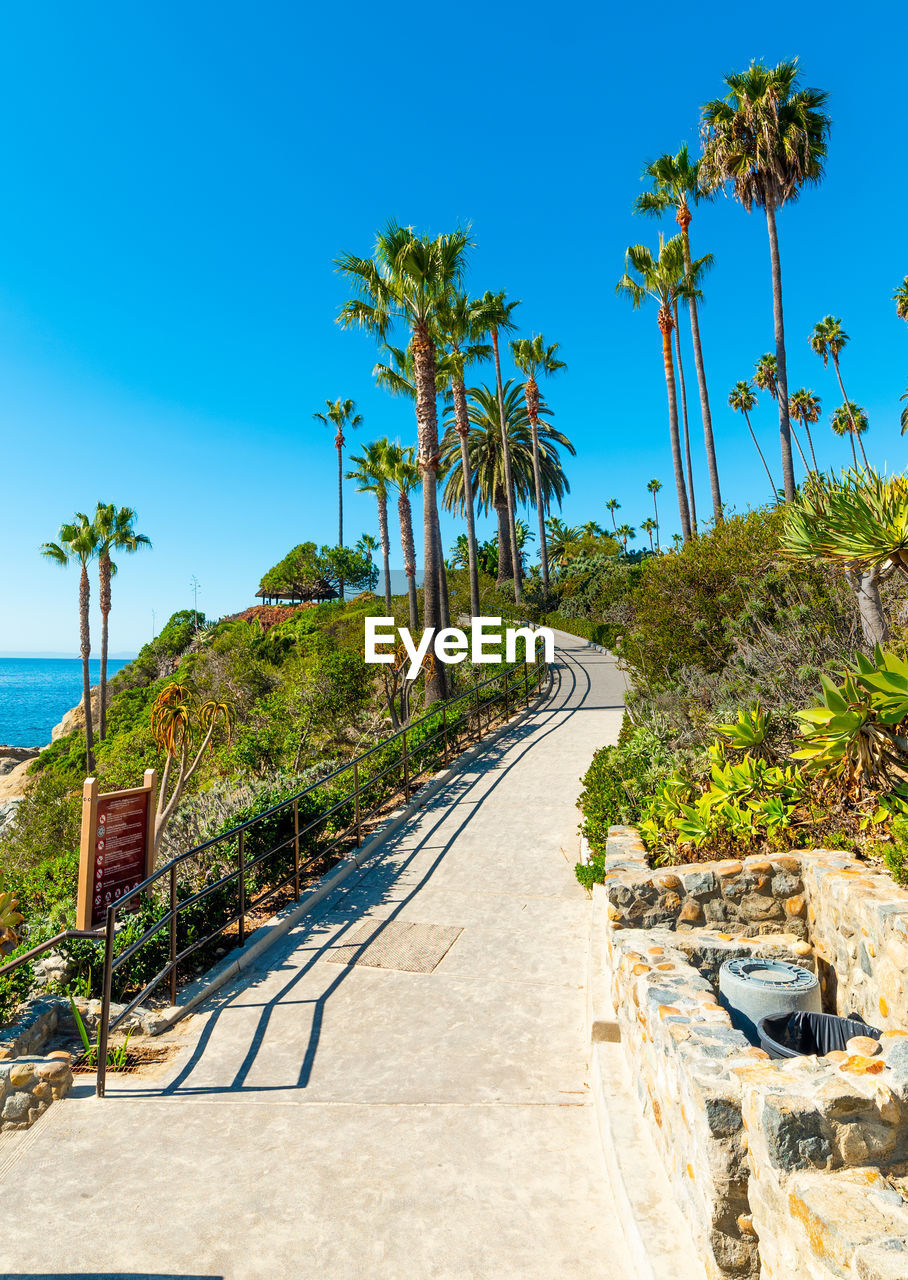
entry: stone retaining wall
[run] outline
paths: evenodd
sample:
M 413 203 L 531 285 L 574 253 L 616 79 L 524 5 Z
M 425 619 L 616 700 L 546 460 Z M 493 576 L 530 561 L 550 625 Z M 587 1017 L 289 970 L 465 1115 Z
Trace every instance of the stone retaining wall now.
M 55 1101 L 65 1096 L 74 1085 L 69 1053 L 60 1053 L 44 1057 L 21 1057 L 13 1061 L 0 1062 L 0 1131 L 8 1129 L 26 1129 Z
M 637 1089 L 676 1196 L 691 1225 L 710 1278 L 895 1280 L 908 1278 L 908 1207 L 901 1193 L 908 1180 L 908 1111 L 908 1047 L 905 975 L 908 970 L 908 892 L 837 851 L 820 851 L 653 871 L 635 831 L 613 827 L 606 851 L 607 936 L 605 950 L 616 1016 Z M 844 1013 L 854 1010 L 885 1030 L 878 1051 L 772 1062 L 733 1028 L 716 995 L 717 972 L 725 959 L 750 954 L 784 959 L 818 970 L 828 1008 Z

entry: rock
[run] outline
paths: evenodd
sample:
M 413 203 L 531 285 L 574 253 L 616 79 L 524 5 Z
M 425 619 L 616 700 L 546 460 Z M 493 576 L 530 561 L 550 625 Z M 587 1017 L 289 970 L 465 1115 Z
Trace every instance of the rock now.
M 29 1110 L 32 1105 L 31 1094 L 22 1092 L 16 1092 L 9 1095 L 6 1099 L 0 1112 L 0 1119 L 6 1122 L 20 1123 L 27 1121 Z
M 704 919 L 704 914 L 703 909 L 700 904 L 692 900 L 688 900 L 683 905 L 678 916 L 679 922 L 691 925 L 701 924 Z
M 717 879 L 711 870 L 687 872 L 682 878 L 685 892 L 688 896 L 696 898 L 706 898 L 717 892 Z
M 858 1035 L 850 1038 L 846 1043 L 846 1050 L 848 1054 L 856 1054 L 860 1055 L 873 1056 L 880 1052 L 882 1047 L 876 1039 L 872 1037 Z

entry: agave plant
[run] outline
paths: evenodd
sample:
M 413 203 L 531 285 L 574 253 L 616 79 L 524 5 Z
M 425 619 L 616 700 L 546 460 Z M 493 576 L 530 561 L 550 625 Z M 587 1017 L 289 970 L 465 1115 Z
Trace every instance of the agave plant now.
M 810 475 L 805 482 L 799 499 L 789 507 L 781 542 L 782 553 L 796 558 L 835 563 L 843 569 L 858 603 L 864 640 L 869 646 L 887 641 L 889 629 L 880 597 L 880 584 L 898 571 L 908 578 L 908 478 L 901 476 L 887 477 L 869 469 L 843 471 L 840 479 L 825 475 Z
M 716 725 L 716 730 L 733 750 L 757 752 L 763 747 L 769 724 L 769 716 L 761 710 L 760 704 L 756 703 L 751 709 L 740 708 L 737 720 L 733 723 Z
M 16 944 L 19 939 L 17 928 L 24 918 L 18 911 L 18 899 L 12 892 L 4 891 L 0 893 L 0 941 L 10 941 Z

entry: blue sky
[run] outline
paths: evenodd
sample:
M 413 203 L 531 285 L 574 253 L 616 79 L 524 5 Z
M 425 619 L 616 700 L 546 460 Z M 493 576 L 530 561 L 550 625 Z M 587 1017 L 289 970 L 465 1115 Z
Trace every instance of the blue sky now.
M 92 509 L 98 498 L 134 506 L 155 549 L 125 563 L 115 586 L 111 649 L 133 651 L 170 612 L 191 602 L 190 575 L 201 581 L 200 605 L 214 617 L 250 604 L 262 572 L 301 539 L 334 540 L 334 456 L 330 434 L 310 419 L 326 397 L 353 396 L 367 421 L 358 438 L 413 436 L 412 410 L 372 386 L 373 343 L 333 323 L 346 291 L 331 262 L 342 249 L 365 253 L 388 216 L 433 232 L 470 220 L 477 240 L 470 285 L 522 298 L 521 327 L 560 342 L 570 369 L 547 388 L 557 421 L 577 445 L 565 518 L 605 520 L 604 500 L 615 495 L 634 526 L 648 513 L 647 479 L 661 477 L 665 532 L 675 527 L 659 339 L 654 312 L 634 313 L 613 293 L 627 243 L 656 240 L 657 225 L 630 215 L 644 161 L 696 137 L 699 106 L 750 60 L 800 56 L 807 82 L 829 89 L 834 123 L 826 181 L 780 217 L 791 386 L 807 383 L 824 397 L 820 465 L 848 460 L 826 425 L 838 390 L 805 341 L 814 322 L 828 311 L 842 317 L 852 340 L 842 363 L 849 395 L 869 410 L 868 453 L 875 464 L 903 468 L 898 397 L 908 381 L 908 328 L 897 320 L 889 297 L 908 269 L 903 57 L 908 21 L 895 5 L 827 6 L 821 14 L 771 2 L 754 13 L 728 4 L 648 5 L 645 18 L 591 4 L 474 4 L 420 9 L 420 23 L 375 6 L 250 3 L 16 3 L 0 14 L 0 118 L 4 119 L 0 229 L 0 424 L 4 553 L 0 562 L 0 651 L 77 650 L 76 576 L 42 563 L 36 550 L 75 509 Z M 773 342 L 766 222 L 723 199 L 699 212 L 691 228 L 694 251 L 716 255 L 701 320 L 724 494 L 739 510 L 766 497 L 759 464 L 742 424 L 725 406 L 728 389 Z M 347 493 L 347 536 L 376 531 L 373 504 Z M 779 472 L 772 405 L 760 404 L 753 421 Z M 696 407 L 692 413 L 700 512 L 709 504 Z

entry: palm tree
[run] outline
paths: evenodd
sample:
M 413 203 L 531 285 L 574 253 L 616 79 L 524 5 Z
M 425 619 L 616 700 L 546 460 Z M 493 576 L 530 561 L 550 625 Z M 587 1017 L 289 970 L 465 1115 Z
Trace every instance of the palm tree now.
M 410 494 L 420 483 L 420 472 L 413 447 L 402 448 L 398 445 L 389 445 L 386 456 L 388 482 L 398 490 L 398 509 L 405 574 L 407 581 L 410 633 L 415 636 L 419 628 L 418 602 L 415 578 L 416 567 Z
M 344 429 L 357 429 L 362 425 L 363 419 L 356 411 L 355 402 L 351 399 L 330 401 L 326 399 L 325 403 L 326 409 L 325 413 L 317 412 L 312 415 L 313 419 L 328 427 L 334 427 L 335 431 L 334 445 L 337 451 L 338 473 L 338 546 L 344 546 L 343 531 L 343 449 L 345 442 Z M 341 593 L 344 586 L 341 582 Z
M 766 460 L 763 454 L 752 426 L 749 415 L 756 404 L 757 398 L 749 381 L 741 380 L 736 383 L 729 394 L 728 403 L 732 409 L 743 413 L 749 432 L 765 469 L 775 501 L 777 495 L 777 491 Z
M 351 457 L 354 469 L 346 473 L 346 478 L 357 481 L 357 492 L 370 493 L 376 497 L 378 509 L 379 534 L 383 560 L 385 607 L 391 614 L 390 555 L 387 513 L 388 457 L 389 441 L 384 438 L 365 445 L 360 456 Z
M 773 400 L 777 400 L 779 392 L 777 356 L 766 352 L 755 364 L 754 382 L 757 388 L 767 392 Z M 789 419 L 790 431 L 797 447 L 806 471 L 811 471 L 808 464 L 796 432 L 791 424 Z
M 563 567 L 567 559 L 571 544 L 577 542 L 581 535 L 581 529 L 569 526 L 560 518 L 556 516 L 550 516 L 545 522 L 550 563 L 558 567 Z
M 614 529 L 617 533 L 617 528 L 615 515 L 615 511 L 620 508 L 621 505 L 616 497 L 612 497 L 606 501 L 605 506 L 606 510 L 610 513 L 612 520 Z
M 809 424 L 818 422 L 821 411 L 821 399 L 811 391 L 805 388 L 801 388 L 792 393 L 789 397 L 789 410 L 790 418 L 800 422 L 803 426 L 806 434 L 815 472 L 819 470 L 816 458 Z
M 646 166 L 642 178 L 651 180 L 654 189 L 639 196 L 634 205 L 635 212 L 660 216 L 671 209 L 681 230 L 685 269 L 689 273 L 692 267 L 689 232 L 692 217 L 691 206 L 713 198 L 713 193 L 704 189 L 701 174 L 702 161 L 691 161 L 686 143 L 675 156 L 664 154 Z M 707 385 L 705 376 L 696 297 L 691 297 L 688 301 L 695 366 L 697 377 L 714 516 L 716 523 L 722 521 L 722 504 Z M 685 426 L 686 431 L 686 398 L 680 359 L 680 338 L 676 331 L 676 336 Z M 693 485 L 689 477 L 692 523 L 695 529 Z
M 516 326 L 512 319 L 513 313 L 520 304 L 519 299 L 507 303 L 505 290 L 498 293 L 487 291 L 480 300 L 483 314 L 485 331 L 491 340 L 492 344 L 496 377 L 496 387 L 499 409 L 499 421 L 504 424 L 507 420 L 505 409 L 498 337 L 500 332 L 515 332 Z M 502 428 L 502 446 L 505 478 L 511 558 L 514 571 L 515 603 L 522 603 L 522 559 L 518 543 L 516 509 L 513 477 L 506 434 Z
M 467 523 L 471 616 L 478 617 L 481 612 L 479 592 L 476 537 L 470 467 L 467 446 L 469 424 L 464 372 L 470 365 L 491 356 L 491 349 L 479 341 L 488 330 L 487 314 L 481 302 L 470 301 L 464 294 L 457 294 L 437 309 L 436 320 L 439 346 L 448 349 L 444 367 L 454 407 L 455 428 L 460 438 L 464 491 L 464 507 Z
M 538 466 L 543 505 L 561 501 L 569 487 L 557 450 L 563 448 L 573 455 L 575 451 L 568 438 L 545 421 L 551 412 L 543 402 L 538 404 L 536 433 L 531 426 L 523 387 L 508 379 L 503 388 L 506 434 L 516 501 L 531 504 L 536 501 L 536 469 L 534 465 L 534 439 L 538 452 Z M 493 508 L 497 514 L 499 547 L 498 584 L 513 577 L 514 570 L 508 528 L 508 515 L 497 391 L 484 385 L 468 390 L 468 409 L 471 428 L 467 442 L 472 474 L 472 487 L 479 508 L 486 514 Z M 445 475 L 444 504 L 448 510 L 459 508 L 463 500 L 462 470 L 459 466 L 460 445 L 449 408 L 441 448 L 442 471 Z M 518 558 L 525 537 L 518 522 Z
M 896 311 L 899 318 L 908 322 L 908 275 L 906 275 L 901 283 L 894 292 L 893 299 L 896 305 Z
M 604 536 L 604 530 L 596 521 L 590 520 L 580 526 L 580 532 L 583 536 L 591 538 L 600 538 Z
M 816 324 L 809 338 L 809 344 L 814 351 L 823 358 L 824 368 L 828 367 L 828 360 L 831 355 L 844 404 L 843 406 L 849 413 L 851 404 L 845 391 L 840 369 L 839 356 L 850 339 L 843 328 L 841 320 L 828 314 Z M 866 417 L 864 428 L 859 428 L 856 420 L 852 419 L 851 426 L 853 433 L 858 436 L 863 456 L 864 450 L 860 438 L 860 432 L 866 428 Z M 864 461 L 868 466 L 865 454 Z
M 558 358 L 559 343 L 546 346 L 543 335 L 539 334 L 529 339 L 523 338 L 511 342 L 512 357 L 516 366 L 525 376 L 524 389 L 528 418 L 532 431 L 535 492 L 540 541 L 540 558 L 544 592 L 548 596 L 549 586 L 548 563 L 544 518 L 544 502 L 541 481 L 538 434 L 539 423 L 538 414 L 540 395 L 537 380 L 537 374 L 549 376 L 567 368 L 566 363 Z
M 630 246 L 626 253 L 626 270 L 616 286 L 616 291 L 628 297 L 635 308 L 639 308 L 649 296 L 658 304 L 657 320 L 662 339 L 663 360 L 668 400 L 670 437 L 678 503 L 683 536 L 686 542 L 693 535 L 681 456 L 677 398 L 672 352 L 673 308 L 675 300 L 685 291 L 690 278 L 685 268 L 680 235 L 666 242 L 660 232 L 658 257 L 654 257 L 644 245 Z M 701 259 L 692 265 L 692 271 L 705 260 Z
M 374 552 L 380 549 L 380 541 L 372 535 L 368 533 L 363 533 L 355 545 L 355 548 L 360 554 L 365 556 L 370 564 L 372 564 Z
M 89 659 L 91 650 L 89 609 L 90 599 L 90 586 L 87 566 L 98 554 L 99 538 L 97 526 L 83 513 L 76 513 L 74 520 L 61 526 L 57 542 L 44 543 L 40 549 L 42 555 L 63 567 L 77 561 L 80 567 L 79 612 L 83 686 L 83 705 L 85 714 L 86 770 L 89 775 L 94 771 L 94 748 Z
M 661 481 L 653 477 L 648 483 L 647 486 L 648 491 L 652 494 L 653 498 L 656 527 L 656 549 L 660 550 L 659 531 L 659 522 L 657 502 L 657 494 L 663 486 Z
M 467 228 L 430 239 L 392 221 L 378 234 L 373 258 L 367 260 L 346 252 L 336 262 L 338 270 L 352 283 L 357 295 L 343 306 L 337 320 L 344 326 L 360 326 L 384 344 L 396 323 L 406 327 L 414 361 L 419 468 L 422 476 L 425 575 L 424 592 L 425 627 L 438 630 L 443 620 L 443 566 L 437 507 L 438 430 L 436 400 L 436 342 L 432 334 L 439 308 L 460 287 L 472 238 Z M 445 696 L 445 664 L 437 663 L 426 677 L 426 704 Z
M 97 554 L 99 563 L 99 600 L 102 623 L 101 632 L 101 652 L 99 686 L 99 740 L 103 741 L 106 735 L 107 679 L 109 616 L 112 607 L 111 592 L 111 579 L 117 568 L 111 558 L 111 551 L 133 554 L 141 547 L 152 545 L 147 535 L 135 533 L 136 512 L 129 507 L 118 508 L 113 504 L 105 504 L 98 502 L 94 521 L 98 538 Z
M 797 59 L 770 68 L 754 61 L 746 71 L 726 76 L 727 95 L 706 104 L 701 112 L 704 149 L 700 173 L 701 183 L 711 191 L 730 181 L 735 197 L 748 212 L 755 206 L 764 208 L 770 245 L 775 343 L 779 386 L 778 405 L 783 477 L 786 501 L 794 500 L 795 486 L 791 444 L 780 259 L 776 214 L 786 203 L 796 201 L 804 185 L 821 181 L 830 121 L 823 109 L 829 95 L 815 88 L 799 89 Z
M 630 524 L 625 523 L 618 527 L 617 532 L 618 536 L 622 538 L 624 552 L 627 553 L 627 543 L 629 539 L 632 540 L 636 537 L 636 531 Z
M 657 528 L 657 523 L 652 517 L 648 517 L 641 522 L 641 527 L 647 534 L 649 538 L 651 552 L 653 549 L 653 533 Z
M 687 405 L 686 384 L 684 375 L 680 337 L 679 314 L 679 305 L 676 297 L 673 307 L 675 358 L 677 367 L 681 404 L 681 421 L 689 503 L 692 532 L 697 533 L 697 525 L 696 504 L 693 477 L 689 425 Z
M 868 426 L 868 418 L 864 409 L 852 402 L 847 402 L 835 409 L 831 417 L 831 426 L 836 435 L 842 436 L 846 434 L 850 436 L 855 469 L 858 468 L 855 446 L 855 437 L 860 447 L 865 467 L 869 465 L 861 438 Z
M 908 405 L 906 405 L 905 409 L 901 410 L 900 419 L 901 434 L 904 435 L 908 429 Z M 908 401 L 908 389 L 900 396 L 900 401 Z

